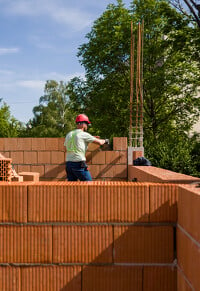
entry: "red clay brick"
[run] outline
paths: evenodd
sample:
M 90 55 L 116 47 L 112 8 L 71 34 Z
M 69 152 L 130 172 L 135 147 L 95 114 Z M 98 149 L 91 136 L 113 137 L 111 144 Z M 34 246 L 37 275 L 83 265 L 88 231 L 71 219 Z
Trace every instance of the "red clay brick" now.
M 27 181 L 35 182 L 39 182 L 39 173 L 35 172 L 19 172 L 19 175 L 23 177 L 23 180 L 24 182 Z
M 65 152 L 66 151 L 66 147 L 64 145 L 65 138 L 58 138 L 58 150 L 60 151 L 64 151 Z
M 21 285 L 20 278 L 20 268 L 7 266 L 1 266 L 0 269 L 0 290 L 11 291 L 19 291 L 21 290 L 20 285 Z
M 47 183 L 41 182 L 35 185 L 28 185 L 28 222 L 48 222 L 52 221 L 57 222 L 88 222 L 88 188 L 87 184 L 83 183 L 74 184 L 51 182 Z
M 193 185 L 194 186 L 183 186 L 179 187 L 179 191 L 178 210 L 178 223 L 199 242 L 200 242 L 200 228 L 199 224 L 200 220 L 200 190 Z
M 200 271 L 200 248 L 190 239 L 178 228 L 177 231 L 177 250 L 178 264 L 183 271 L 186 276 L 191 283 L 194 288 L 194 290 L 199 290 L 200 282 L 199 269 Z
M 100 166 L 98 165 L 94 165 L 88 164 L 88 168 L 90 172 L 93 179 L 101 177 L 100 176 Z
M 59 179 L 66 180 L 66 168 L 65 163 L 58 165 L 58 167 L 57 172 L 58 170 L 57 174 L 57 178 Z
M 135 183 L 121 182 L 106 182 L 103 184 L 102 182 L 99 186 L 95 183 L 89 185 L 89 222 L 134 222 L 139 221 L 148 222 L 149 218 L 149 189 L 148 185 L 143 185 Z
M 45 178 L 55 178 L 53 179 L 57 178 L 59 167 L 58 169 L 58 165 L 45 165 L 45 175 L 44 173 Z
M 119 154 L 120 158 L 119 163 L 122 164 L 126 164 L 127 166 L 128 160 L 127 155 L 127 151 L 120 151 Z
M 120 158 L 119 153 L 121 152 L 117 151 L 107 151 L 105 152 L 106 156 L 106 162 L 104 163 L 109 164 L 119 164 Z
M 51 151 L 53 150 L 56 151 L 58 150 L 58 140 L 60 139 L 56 138 L 45 138 L 45 146 L 46 150 Z
M 13 164 L 23 164 L 24 162 L 24 160 L 23 153 L 24 155 L 23 151 L 12 151 L 14 152 L 10 152 L 10 158 L 12 158 Z
M 51 151 L 51 163 L 54 164 L 60 164 L 65 162 L 65 155 L 64 151 Z
M 198 181 L 200 182 L 200 178 L 198 178 L 179 173 L 151 166 L 129 166 L 128 169 L 128 176 L 129 180 L 135 179 L 136 178 L 138 182 L 146 182 L 165 183 L 188 184 Z
M 1 152 L 5 150 L 4 143 L 4 138 L 0 138 L 0 150 Z
M 38 172 L 40 176 L 40 177 L 44 176 L 44 166 L 42 165 L 32 165 L 31 168 L 31 172 Z
M 87 164 L 91 164 L 92 160 L 92 152 L 86 152 L 86 160 Z
M 0 221 L 3 222 L 27 222 L 27 186 L 13 183 L 12 184 L 4 185 L 0 185 Z
M 88 151 L 93 152 L 94 151 L 98 151 L 100 149 L 100 145 L 93 143 L 89 143 L 87 150 Z
M 113 233 L 112 226 L 77 226 L 53 226 L 53 263 L 112 263 L 112 253 Z
M 113 150 L 127 150 L 127 137 L 114 137 L 113 140 Z
M 92 164 L 98 164 L 96 165 L 100 164 L 103 165 L 101 164 L 105 164 L 105 152 L 103 151 L 98 151 L 100 152 L 96 152 L 92 154 Z
M 83 287 L 82 291 L 109 291 L 113 290 L 118 291 L 142 291 L 142 267 L 128 266 L 88 266 L 83 269 L 83 277 L 82 281 Z
M 127 165 L 114 165 L 113 168 L 113 177 L 120 178 L 127 178 Z
M 0 263 L 51 263 L 52 259 L 52 226 L 18 226 L 8 225 L 6 226 L 0 226 Z
M 149 186 L 150 188 L 150 221 L 153 222 L 177 222 L 177 212 L 178 190 L 178 186 L 173 184 L 154 184 Z
M 149 266 L 145 266 L 144 268 L 143 279 L 143 291 L 176 291 L 177 289 L 177 272 L 176 267 L 172 268 L 173 267 L 167 267 L 163 266 L 159 267 L 157 266 L 153 267 Z
M 18 138 L 4 138 L 4 150 L 7 151 L 14 151 L 18 150 Z
M 21 270 L 21 290 L 33 290 L 42 291 L 46 290 L 51 291 L 57 290 L 74 291 L 81 291 L 81 267 L 79 266 L 37 266 L 35 267 L 23 267 Z
M 11 152 L 9 151 L 2 151 L 1 154 L 6 158 L 10 158 L 11 154 Z
M 24 154 L 24 164 L 37 164 L 38 162 L 37 156 L 37 152 L 35 151 L 36 152 L 32 151 L 25 151 Z
M 38 164 L 50 164 L 51 162 L 51 152 L 49 151 L 38 151 Z
M 104 164 L 106 165 L 100 165 L 100 170 L 98 175 L 96 176 L 99 178 L 113 178 L 114 176 L 114 166 L 112 165 L 107 164 L 109 165 Z
M 17 138 L 17 150 L 26 151 L 31 151 L 32 149 L 32 138 Z
M 31 170 L 31 165 L 18 165 L 18 172 L 30 172 Z
M 114 262 L 119 263 L 172 263 L 174 258 L 173 237 L 173 227 L 169 226 L 114 226 L 114 251 L 115 253 Z
M 32 138 L 32 150 L 35 151 L 42 151 L 46 149 L 46 143 L 45 138 Z
M 194 288 L 192 289 L 188 283 L 185 279 L 182 272 L 180 272 L 179 268 L 177 271 L 177 291 L 190 291 L 194 290 Z

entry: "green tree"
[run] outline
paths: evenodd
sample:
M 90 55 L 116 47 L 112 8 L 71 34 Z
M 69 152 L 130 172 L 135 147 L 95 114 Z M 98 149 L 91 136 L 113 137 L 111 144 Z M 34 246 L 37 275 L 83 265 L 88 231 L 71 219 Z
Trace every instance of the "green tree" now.
M 67 84 L 61 81 L 59 83 L 53 80 L 49 80 L 51 81 L 47 81 L 45 85 L 44 96 L 40 97 L 39 101 L 39 105 L 33 108 L 34 118 L 28 122 L 26 132 L 23 134 L 27 136 L 40 137 L 61 137 L 65 136 L 67 132 L 71 130 L 74 126 L 75 114 L 70 110 L 68 94 L 67 93 Z
M 153 0 L 132 1 L 130 11 L 125 8 L 122 1 L 118 0 L 116 5 L 109 5 L 104 13 L 95 21 L 91 31 L 87 36 L 88 42 L 80 46 L 78 55 L 82 64 L 85 68 L 86 72 L 86 77 L 85 84 L 81 83 L 81 90 L 84 97 L 82 106 L 91 118 L 95 128 L 101 136 L 128 136 L 129 120 L 130 70 L 130 21 L 133 20 L 135 24 L 143 18 L 145 23 L 144 36 L 144 121 L 145 139 L 149 138 L 160 139 L 165 137 L 168 131 L 178 128 L 182 131 L 188 130 L 199 114 L 199 100 L 196 98 L 199 75 L 198 63 L 191 56 L 196 53 L 196 49 L 191 41 L 192 29 L 189 25 L 189 21 L 169 5 L 167 1 Z M 78 92 L 78 82 L 75 87 Z
M 0 137 L 17 137 L 22 127 L 22 124 L 11 115 L 10 110 L 8 105 L 0 99 L 0 103 L 2 103 L 2 104 L 0 108 Z

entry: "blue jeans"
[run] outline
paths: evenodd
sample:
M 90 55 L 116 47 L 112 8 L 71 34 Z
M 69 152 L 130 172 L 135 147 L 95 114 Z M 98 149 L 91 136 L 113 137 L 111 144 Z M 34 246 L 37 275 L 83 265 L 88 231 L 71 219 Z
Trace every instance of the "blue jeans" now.
M 76 180 L 85 181 L 92 181 L 92 178 L 90 173 L 87 168 L 87 166 L 85 162 L 66 162 L 66 166 L 67 180 L 70 181 L 78 181 Z

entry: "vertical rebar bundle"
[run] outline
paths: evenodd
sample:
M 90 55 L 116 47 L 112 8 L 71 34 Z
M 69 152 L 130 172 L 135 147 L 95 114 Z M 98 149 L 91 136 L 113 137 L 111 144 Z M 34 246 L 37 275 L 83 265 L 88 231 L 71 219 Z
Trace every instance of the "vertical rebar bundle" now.
M 131 21 L 131 41 L 130 64 L 130 116 L 129 139 L 129 146 L 138 147 L 143 147 L 143 39 L 144 25 L 144 21 L 142 21 L 142 24 L 138 23 L 137 36 L 137 40 L 136 63 L 135 65 L 134 58 L 134 46 L 135 38 L 133 34 L 133 24 Z M 134 84 L 134 69 L 136 66 L 135 79 L 135 109 L 133 115 L 133 106 Z M 133 120 L 133 116 L 136 118 Z M 134 121 L 134 126 L 133 124 Z

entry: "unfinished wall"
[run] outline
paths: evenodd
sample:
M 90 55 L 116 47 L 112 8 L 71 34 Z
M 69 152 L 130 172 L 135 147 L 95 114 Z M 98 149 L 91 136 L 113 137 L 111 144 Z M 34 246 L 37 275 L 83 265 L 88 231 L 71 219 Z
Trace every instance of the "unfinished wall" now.
M 200 231 L 200 189 L 198 184 L 195 184 L 191 186 L 183 186 L 179 187 L 178 214 L 177 237 L 178 266 L 178 291 L 187 290 L 200 290 Z
M 65 158 L 66 154 L 64 144 L 64 138 L 0 138 L 0 152 L 8 158 L 11 158 L 16 172 L 40 172 L 40 180 L 66 180 L 65 163 Z M 88 147 L 88 151 L 86 156 L 89 169 L 94 180 L 127 180 L 127 138 L 124 137 L 120 138 L 115 137 L 113 140 L 113 150 L 108 150 L 104 147 L 99 147 L 98 145 L 92 144 Z
M 121 182 L 66 182 L 10 183 L 0 182 L 0 290 L 45 290 L 108 291 L 112 290 L 121 291 L 128 290 L 149 291 L 172 291 L 177 289 L 176 276 L 176 230 L 178 186 L 170 184 L 156 184 Z

